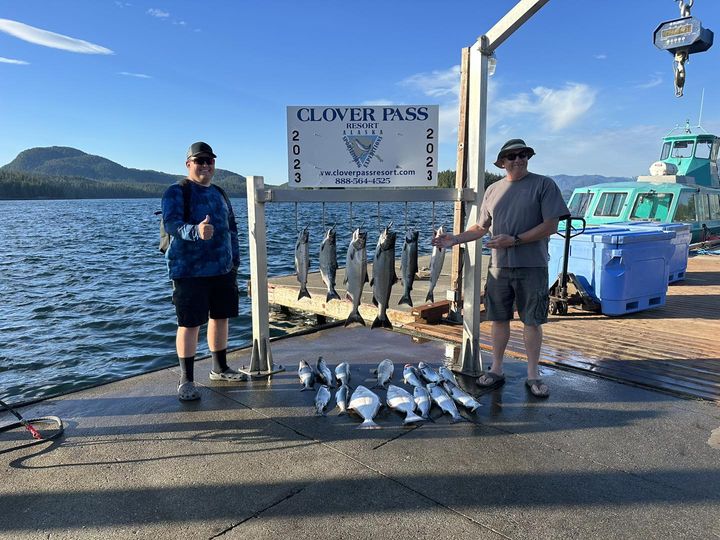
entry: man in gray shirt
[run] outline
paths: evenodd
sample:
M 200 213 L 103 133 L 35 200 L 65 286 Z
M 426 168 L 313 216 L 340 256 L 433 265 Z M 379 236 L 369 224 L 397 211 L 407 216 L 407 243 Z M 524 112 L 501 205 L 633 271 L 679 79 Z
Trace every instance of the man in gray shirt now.
M 505 143 L 499 152 L 495 165 L 506 170 L 506 177 L 488 187 L 485 193 L 478 222 L 459 235 L 445 234 L 434 239 L 433 244 L 445 248 L 465 242 L 476 241 L 490 231 L 491 238 L 486 245 L 492 249 L 491 265 L 488 271 L 485 295 L 486 320 L 492 321 L 493 364 L 477 381 L 478 386 L 488 388 L 501 386 L 505 381 L 502 365 L 504 353 L 510 336 L 510 322 L 515 304 L 524 327 L 523 336 L 528 360 L 526 386 L 536 397 L 548 397 L 549 389 L 539 376 L 538 366 L 543 334 L 541 325 L 547 321 L 548 303 L 548 238 L 557 231 L 559 219 L 570 215 L 559 189 L 552 179 L 528 171 L 528 161 L 535 153 L 522 139 L 512 139 Z

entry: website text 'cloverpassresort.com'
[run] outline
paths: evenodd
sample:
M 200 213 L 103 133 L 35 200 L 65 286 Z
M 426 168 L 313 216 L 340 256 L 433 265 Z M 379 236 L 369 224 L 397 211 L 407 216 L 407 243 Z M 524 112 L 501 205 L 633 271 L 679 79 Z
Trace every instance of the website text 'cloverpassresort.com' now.
M 370 184 L 391 184 L 393 176 L 411 176 L 415 175 L 415 170 L 409 169 L 375 170 L 342 170 L 336 169 L 332 171 L 322 170 L 318 173 L 322 180 L 332 179 L 330 180 L 339 185 Z

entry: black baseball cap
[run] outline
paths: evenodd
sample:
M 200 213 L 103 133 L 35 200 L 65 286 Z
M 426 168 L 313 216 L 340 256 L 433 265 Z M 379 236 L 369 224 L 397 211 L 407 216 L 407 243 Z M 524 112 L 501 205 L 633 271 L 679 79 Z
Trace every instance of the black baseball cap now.
M 204 142 L 194 142 L 189 148 L 187 152 L 187 160 L 193 157 L 204 156 L 208 156 L 214 158 L 218 157 L 213 153 L 211 146 Z

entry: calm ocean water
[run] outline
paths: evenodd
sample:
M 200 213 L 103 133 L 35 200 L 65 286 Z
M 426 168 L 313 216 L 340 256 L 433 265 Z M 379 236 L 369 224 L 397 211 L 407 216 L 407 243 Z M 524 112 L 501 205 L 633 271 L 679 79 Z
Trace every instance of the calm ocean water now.
M 0 201 L 0 212 L 6 224 L 0 255 L 0 399 L 12 405 L 51 396 L 175 364 L 174 340 L 176 325 L 165 261 L 158 249 L 158 218 L 152 214 L 160 207 L 157 199 L 133 200 Z M 302 204 L 269 204 L 266 209 L 268 233 L 268 267 L 270 276 L 293 273 L 296 226 L 310 225 L 312 249 L 311 270 L 318 270 L 317 258 L 324 225 L 338 224 L 338 262 L 343 266 L 350 232 L 350 204 Z M 452 227 L 452 205 L 423 203 L 401 204 L 353 204 L 352 210 L 353 225 L 362 223 L 369 232 L 370 258 L 381 226 L 392 220 L 396 231 L 404 231 L 406 225 L 419 229 L 421 253 L 429 253 L 433 218 L 436 226 Z M 241 290 L 240 317 L 231 321 L 229 348 L 247 345 L 251 340 L 250 300 L 246 293 L 249 266 L 247 239 L 247 210 L 245 198 L 232 200 L 241 233 L 240 248 L 242 263 L 238 278 Z M 209 353 L 203 337 L 197 354 Z M 399 258 L 403 241 L 399 237 L 396 254 Z M 282 333 L 283 323 L 276 324 L 274 334 Z

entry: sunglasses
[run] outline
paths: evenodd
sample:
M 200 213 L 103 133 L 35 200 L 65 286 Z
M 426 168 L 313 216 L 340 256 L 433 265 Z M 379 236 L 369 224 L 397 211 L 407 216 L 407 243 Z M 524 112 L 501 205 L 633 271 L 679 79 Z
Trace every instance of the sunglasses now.
M 504 156 L 504 158 L 510 160 L 508 161 L 513 161 L 517 158 L 524 159 L 528 159 L 531 155 L 527 152 L 522 151 L 524 152 L 513 153 L 509 153 Z
M 191 159 L 191 161 L 198 165 L 212 165 L 214 161 L 214 158 L 200 157 L 199 158 L 195 158 Z

